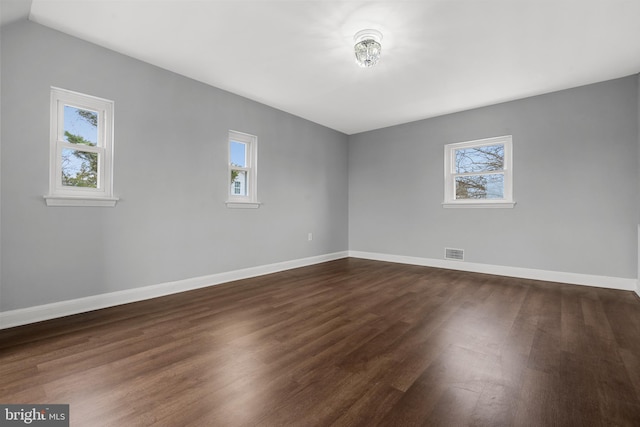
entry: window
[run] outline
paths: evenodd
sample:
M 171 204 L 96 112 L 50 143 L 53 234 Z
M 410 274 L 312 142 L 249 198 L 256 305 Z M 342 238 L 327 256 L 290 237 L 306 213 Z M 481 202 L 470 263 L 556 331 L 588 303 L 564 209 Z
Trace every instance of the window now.
M 50 183 L 49 194 L 44 197 L 48 206 L 115 206 L 118 199 L 113 196 L 112 174 L 113 160 L 113 102 L 103 99 L 57 88 L 51 88 L 50 149 Z
M 512 197 L 512 136 L 505 136 L 445 145 L 445 193 L 443 207 L 513 207 L 515 203 Z
M 227 183 L 229 190 L 229 198 L 226 205 L 231 208 L 258 208 L 260 204 L 257 200 L 257 137 L 252 135 L 234 131 L 229 131 L 228 140 L 229 160 L 228 179 Z

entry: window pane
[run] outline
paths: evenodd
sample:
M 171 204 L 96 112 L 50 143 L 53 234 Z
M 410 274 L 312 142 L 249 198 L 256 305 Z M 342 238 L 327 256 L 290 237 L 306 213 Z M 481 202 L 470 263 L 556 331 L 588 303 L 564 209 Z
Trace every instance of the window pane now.
M 456 177 L 456 199 L 504 199 L 504 174 L 487 174 L 483 175 L 460 176 Z
M 80 144 L 92 146 L 96 146 L 98 142 L 98 130 L 97 126 L 98 118 L 98 113 L 93 111 L 80 109 L 69 105 L 65 105 L 64 110 L 64 140 L 73 144 Z
M 247 171 L 233 170 L 231 172 L 231 194 L 235 196 L 248 196 L 247 189 Z
M 98 160 L 98 154 L 66 148 L 62 150 L 62 184 L 65 186 L 97 188 Z
M 247 144 L 234 141 L 230 141 L 230 162 L 232 166 L 247 167 L 246 155 L 247 153 Z
M 504 167 L 504 144 L 460 149 L 455 150 L 455 173 L 470 173 L 502 170 Z

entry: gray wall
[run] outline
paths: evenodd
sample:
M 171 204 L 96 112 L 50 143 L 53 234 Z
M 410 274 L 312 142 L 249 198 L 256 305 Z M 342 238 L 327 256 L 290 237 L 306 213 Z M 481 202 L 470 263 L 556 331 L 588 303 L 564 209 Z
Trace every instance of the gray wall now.
M 445 246 L 465 249 L 465 261 L 495 265 L 630 278 L 636 278 L 638 205 L 638 76 L 629 77 L 350 136 L 349 144 L 349 246 L 351 250 L 437 259 L 442 259 Z M 441 206 L 443 199 L 443 148 L 445 144 L 502 135 L 513 134 L 514 194 L 517 205 L 512 209 L 446 209 Z
M 347 136 L 313 123 L 121 55 L 30 22 L 18 22 L 2 28 L 2 90 L 1 219 L 2 269 L 0 310 L 4 311 L 205 275 L 348 250 L 348 213 Z M 42 197 L 48 192 L 49 146 L 49 86 L 54 86 L 115 100 L 115 150 L 114 193 L 122 199 L 115 208 L 47 208 Z M 259 152 L 259 200 L 265 204 L 257 210 L 226 209 L 227 131 L 231 129 L 258 135 Z M 313 232 L 314 240 L 308 243 L 306 233 Z

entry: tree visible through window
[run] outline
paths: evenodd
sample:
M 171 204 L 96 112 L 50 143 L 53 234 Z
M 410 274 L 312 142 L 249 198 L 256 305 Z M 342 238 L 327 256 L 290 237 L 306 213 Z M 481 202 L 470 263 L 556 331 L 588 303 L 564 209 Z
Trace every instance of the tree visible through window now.
M 98 113 L 93 111 L 85 110 L 70 106 L 64 106 L 64 138 L 68 143 L 76 145 L 78 149 L 62 148 L 62 185 L 67 186 L 97 188 L 98 184 L 98 154 L 94 152 L 83 151 L 82 146 L 96 147 L 98 138 Z
M 247 176 L 250 172 L 249 160 L 247 155 L 250 150 L 250 146 L 248 143 L 232 140 L 230 140 L 230 168 L 232 191 L 233 195 L 247 196 Z
M 247 207 L 256 208 L 260 205 L 257 201 L 257 136 L 234 131 L 229 131 L 228 141 L 229 159 L 229 166 L 227 178 L 228 191 L 229 197 L 228 196 L 227 206 L 232 207 Z
M 504 199 L 504 144 L 466 148 L 455 150 L 455 179 L 456 199 Z
M 452 205 L 506 207 L 512 207 L 514 203 L 512 199 L 512 171 L 511 160 L 512 136 L 504 136 L 495 138 L 445 145 L 445 206 Z
M 117 200 L 113 195 L 112 175 L 113 165 L 113 101 L 52 87 L 51 92 L 50 168 L 50 192 L 45 198 L 49 206 L 114 206 Z

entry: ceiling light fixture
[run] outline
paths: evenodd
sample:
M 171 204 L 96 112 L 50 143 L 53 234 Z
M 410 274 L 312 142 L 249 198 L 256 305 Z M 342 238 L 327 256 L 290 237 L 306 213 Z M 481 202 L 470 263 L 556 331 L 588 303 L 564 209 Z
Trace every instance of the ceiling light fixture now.
M 382 35 L 378 30 L 366 29 L 356 33 L 354 37 L 355 44 L 354 48 L 356 60 L 359 66 L 366 68 L 374 66 L 379 60 L 381 52 L 381 46 L 380 42 L 382 39 Z

